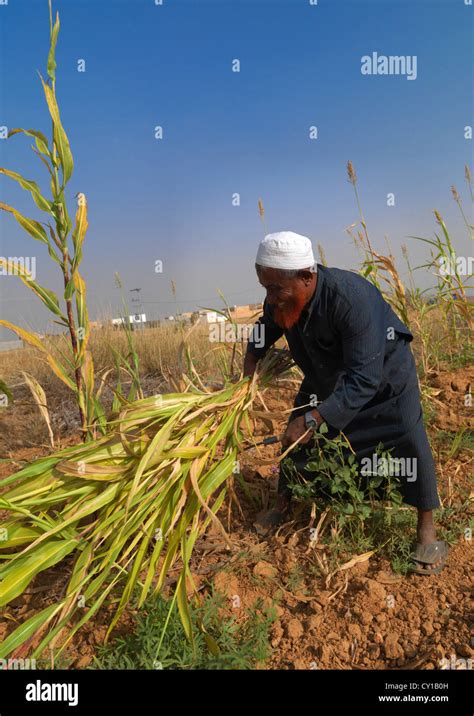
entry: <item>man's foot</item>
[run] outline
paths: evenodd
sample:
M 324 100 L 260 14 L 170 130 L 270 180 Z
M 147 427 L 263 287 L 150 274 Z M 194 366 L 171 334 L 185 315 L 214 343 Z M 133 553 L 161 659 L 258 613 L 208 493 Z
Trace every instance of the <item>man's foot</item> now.
M 412 570 L 419 574 L 435 574 L 440 572 L 445 565 L 448 551 L 448 547 L 446 542 L 436 540 L 436 530 L 433 522 L 432 511 L 428 511 L 418 510 L 417 541 L 412 555 L 412 559 L 416 566 Z

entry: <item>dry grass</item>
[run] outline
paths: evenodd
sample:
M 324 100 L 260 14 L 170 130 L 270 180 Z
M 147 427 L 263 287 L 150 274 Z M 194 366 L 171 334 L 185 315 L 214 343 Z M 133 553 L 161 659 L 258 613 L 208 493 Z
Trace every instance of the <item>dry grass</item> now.
M 167 325 L 134 332 L 134 340 L 143 376 L 160 375 L 169 371 L 176 372 L 178 351 L 182 340 L 182 334 L 178 326 Z M 26 348 L 0 353 L 0 373 L 6 382 L 21 380 L 21 372 L 26 371 L 34 376 L 41 382 L 50 383 L 52 376 L 50 367 L 33 348 Z M 114 350 L 126 357 L 128 350 L 127 340 L 124 331 L 111 328 L 103 328 L 91 332 L 89 345 L 97 371 L 101 372 L 114 367 Z M 209 342 L 209 326 L 200 325 L 193 331 L 192 340 L 193 355 L 206 373 L 217 372 L 217 363 L 214 357 L 216 345 Z M 51 342 L 59 351 L 64 338 L 56 337 Z

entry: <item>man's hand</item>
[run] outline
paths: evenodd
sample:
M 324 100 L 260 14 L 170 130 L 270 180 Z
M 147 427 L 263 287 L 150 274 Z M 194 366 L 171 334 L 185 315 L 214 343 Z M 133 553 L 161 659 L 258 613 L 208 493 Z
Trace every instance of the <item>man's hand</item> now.
M 286 448 L 293 443 L 304 434 L 307 430 L 304 420 L 304 416 L 299 416 L 292 420 L 289 424 L 285 433 L 282 438 L 282 446 Z M 300 443 L 307 443 L 311 439 L 312 431 L 309 431 L 307 436 Z
M 252 377 L 255 371 L 258 360 L 252 352 L 248 351 L 247 352 L 244 359 L 243 371 L 244 377 Z
M 305 433 L 307 432 L 307 435 L 301 440 L 299 444 L 306 444 L 312 439 L 314 432 L 311 428 L 308 432 L 305 423 L 304 415 L 297 417 L 290 422 L 282 438 L 282 443 L 283 447 L 288 447 Z M 319 426 L 324 421 L 321 415 L 316 410 L 312 410 L 312 414 Z

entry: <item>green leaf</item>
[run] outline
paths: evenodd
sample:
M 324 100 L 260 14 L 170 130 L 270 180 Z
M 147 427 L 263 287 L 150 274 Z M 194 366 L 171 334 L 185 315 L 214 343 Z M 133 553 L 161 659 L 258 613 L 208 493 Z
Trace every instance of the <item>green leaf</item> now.
M 54 604 L 47 607 L 28 619 L 10 634 L 4 641 L 0 643 L 0 658 L 5 658 L 26 641 L 48 622 L 55 612 L 61 610 L 62 604 L 55 602 Z
M 92 396 L 92 400 L 95 411 L 95 415 L 99 425 L 103 433 L 105 434 L 107 425 L 107 422 L 105 414 L 99 400 Z
M 26 543 L 29 543 L 41 535 L 41 532 L 36 528 L 22 526 L 21 524 L 6 525 L 7 533 L 7 540 L 0 540 L 0 545 L 2 549 L 16 547 Z
M 42 286 L 29 277 L 28 273 L 18 266 L 14 266 L 11 262 L 0 257 L 0 267 L 5 266 L 10 270 L 8 271 L 14 270 L 15 275 L 18 275 L 21 281 L 37 295 L 48 309 L 53 313 L 58 316 L 67 324 L 67 319 L 60 310 L 58 299 L 54 292 Z
M 42 156 L 40 152 L 37 151 L 31 144 L 31 148 L 33 152 L 37 155 L 40 160 L 44 165 L 48 171 L 50 175 L 52 184 L 52 193 L 54 196 L 56 189 L 56 181 L 54 176 L 53 171 L 47 160 Z
M 87 571 L 87 567 L 89 566 L 93 556 L 92 545 L 88 543 L 77 558 L 67 587 L 66 594 L 69 595 L 79 586 Z
M 42 226 L 39 222 L 24 216 L 14 208 L 0 201 L 0 209 L 12 213 L 19 224 L 35 239 L 49 245 L 46 233 Z
M 21 594 L 34 577 L 40 572 L 50 567 L 59 562 L 68 554 L 78 546 L 77 540 L 61 540 L 51 541 L 34 550 L 32 553 L 14 560 L 8 564 L 6 568 L 0 570 L 1 574 L 5 575 L 0 584 L 0 606 L 6 605 L 16 597 Z
M 47 73 L 51 80 L 55 82 L 56 76 L 56 68 L 55 53 L 58 35 L 60 27 L 59 19 L 59 15 L 57 12 L 55 23 L 51 35 L 51 43 L 49 52 L 48 56 L 47 67 Z
M 80 194 L 78 198 L 78 206 L 75 219 L 75 227 L 72 236 L 72 241 L 75 249 L 75 253 L 72 265 L 72 270 L 74 271 L 80 263 L 82 256 L 82 246 L 88 226 L 87 213 L 87 203 L 84 195 Z
M 191 619 L 188 602 L 186 588 L 186 581 L 185 579 L 186 571 L 183 571 L 180 576 L 176 589 L 177 593 L 177 603 L 180 616 L 184 631 L 186 636 L 191 643 L 193 642 L 193 633 Z
M 72 390 L 76 392 L 77 388 L 73 380 L 68 375 L 64 367 L 49 352 L 46 346 L 41 341 L 38 335 L 27 331 L 12 323 L 3 319 L 0 319 L 0 324 L 16 333 L 20 338 L 36 348 L 37 348 L 46 355 L 46 359 L 55 374 Z
M 64 294 L 64 298 L 65 300 L 69 300 L 73 294 L 74 290 L 74 276 L 72 276 L 69 280 L 65 289 Z
M 62 189 L 55 203 L 56 215 L 57 223 L 61 223 L 60 224 L 62 228 L 62 232 L 64 236 L 70 232 L 72 225 L 71 219 L 69 215 L 67 204 L 64 194 L 64 192 Z
M 39 297 L 47 308 L 53 313 L 58 316 L 67 324 L 67 319 L 60 309 L 58 298 L 53 291 L 44 287 L 33 281 L 27 280 L 23 282 L 34 291 Z
M 26 130 L 22 128 L 14 128 L 8 132 L 8 137 L 13 136 L 18 133 L 22 133 L 28 136 L 34 137 L 35 139 L 36 146 L 40 153 L 51 158 L 51 155 L 49 147 L 48 140 L 44 134 L 36 130 L 30 129 Z
M 50 86 L 45 83 L 40 73 L 41 81 L 50 113 L 53 121 L 53 137 L 61 163 L 63 174 L 63 188 L 71 177 L 73 170 L 73 159 L 68 139 L 63 127 L 61 123 L 59 109 L 54 92 Z
M 11 483 L 23 479 L 34 479 L 41 476 L 57 464 L 61 457 L 47 458 L 38 459 L 33 462 L 12 475 L 10 477 L 1 479 L 0 483 L 2 488 Z M 11 493 L 9 490 L 9 497 Z
M 52 203 L 42 196 L 39 186 L 34 181 L 26 179 L 16 172 L 0 167 L 0 173 L 11 178 L 19 184 L 24 189 L 30 192 L 35 203 L 41 210 L 51 214 L 53 213 L 53 208 Z

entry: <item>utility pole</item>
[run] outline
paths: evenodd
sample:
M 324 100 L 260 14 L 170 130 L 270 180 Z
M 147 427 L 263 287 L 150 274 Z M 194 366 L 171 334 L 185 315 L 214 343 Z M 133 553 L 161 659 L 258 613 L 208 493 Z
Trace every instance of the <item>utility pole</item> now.
M 136 296 L 132 296 L 131 303 L 131 311 L 133 316 L 139 316 L 139 326 L 142 331 L 144 329 L 144 325 L 142 321 L 142 317 L 143 311 L 141 297 L 140 293 L 142 289 L 140 288 L 134 288 L 129 291 Z M 137 324 L 133 323 L 133 329 L 135 330 Z

